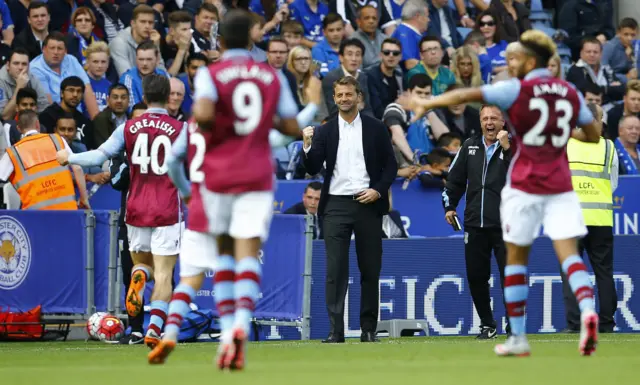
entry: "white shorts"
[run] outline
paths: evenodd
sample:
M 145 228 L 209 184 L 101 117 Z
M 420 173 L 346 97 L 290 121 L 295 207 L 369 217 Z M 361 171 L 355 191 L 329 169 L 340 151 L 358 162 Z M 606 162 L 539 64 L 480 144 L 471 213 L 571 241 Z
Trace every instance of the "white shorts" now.
M 272 191 L 251 192 L 236 194 L 225 194 L 212 192 L 203 187 L 200 190 L 202 202 L 207 216 L 209 231 L 212 235 L 220 235 L 227 234 L 231 237 L 241 239 L 260 238 L 263 242 L 267 240 L 273 213 L 273 203 L 274 195 Z
M 169 256 L 178 255 L 180 249 L 181 237 L 184 227 L 184 221 L 176 224 L 168 226 L 152 228 L 153 227 L 138 227 L 127 224 L 127 231 L 129 243 L 129 250 L 132 252 L 150 252 L 154 255 L 163 256 Z
M 217 258 L 218 254 L 218 250 L 215 236 L 186 229 L 183 235 L 179 261 L 180 273 L 180 277 L 192 277 L 208 271 L 215 271 Z
M 544 233 L 553 240 L 560 240 L 583 237 L 588 233 L 585 225 L 579 199 L 574 191 L 551 195 L 539 195 L 531 194 L 506 186 L 502 189 L 500 211 L 503 236 L 504 241 L 520 246 L 530 246 L 540 232 L 540 227 L 544 226 Z

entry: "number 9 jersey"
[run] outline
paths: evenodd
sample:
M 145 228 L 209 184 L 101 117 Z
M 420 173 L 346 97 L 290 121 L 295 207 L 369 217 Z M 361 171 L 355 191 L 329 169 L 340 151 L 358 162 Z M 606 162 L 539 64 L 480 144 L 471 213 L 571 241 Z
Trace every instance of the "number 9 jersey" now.
M 248 52 L 243 50 L 231 50 L 224 53 L 222 60 L 207 67 L 200 68 L 194 80 L 195 88 L 194 102 L 202 98 L 215 102 L 215 119 L 212 130 L 199 137 L 202 143 L 193 143 L 194 138 L 189 141 L 196 145 L 196 152 L 191 160 L 190 171 L 192 182 L 203 183 L 208 190 L 216 193 L 233 194 L 262 191 L 273 191 L 274 166 L 269 139 L 269 133 L 273 126 L 276 115 L 284 119 L 296 118 L 298 111 L 288 83 L 284 75 L 267 64 L 253 61 Z
M 482 87 L 482 91 L 485 102 L 496 105 L 507 113 L 508 124 L 513 135 L 514 153 L 507 178 L 507 182 L 511 187 L 530 194 L 547 195 L 573 191 L 566 149 L 571 132 L 576 126 L 590 123 L 594 119 L 581 94 L 568 82 L 555 78 L 545 69 L 536 69 L 528 74 L 523 80 L 513 79 Z

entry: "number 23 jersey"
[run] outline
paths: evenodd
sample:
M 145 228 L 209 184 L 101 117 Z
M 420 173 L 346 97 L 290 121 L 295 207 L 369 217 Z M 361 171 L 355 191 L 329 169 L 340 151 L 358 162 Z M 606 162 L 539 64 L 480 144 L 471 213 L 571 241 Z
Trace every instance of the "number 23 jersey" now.
M 215 102 L 215 120 L 211 131 L 198 130 L 189 135 L 190 153 L 189 157 L 191 181 L 204 184 L 209 191 L 228 194 L 237 194 L 256 191 L 269 191 L 273 189 L 274 167 L 269 137 L 276 116 L 285 119 L 295 118 L 298 112 L 288 83 L 284 75 L 267 64 L 253 61 L 246 50 L 230 50 L 225 53 L 220 61 L 209 66 L 200 68 L 195 79 L 195 91 L 194 100 L 205 98 Z
M 496 105 L 507 113 L 505 119 L 513 135 L 514 153 L 507 178 L 507 182 L 511 187 L 530 194 L 545 195 L 564 193 L 573 190 L 566 150 L 566 146 L 573 128 L 590 123 L 594 119 L 579 91 L 571 83 L 552 77 L 547 69 L 536 69 L 525 76 L 524 80 L 512 79 L 481 87 L 485 103 Z

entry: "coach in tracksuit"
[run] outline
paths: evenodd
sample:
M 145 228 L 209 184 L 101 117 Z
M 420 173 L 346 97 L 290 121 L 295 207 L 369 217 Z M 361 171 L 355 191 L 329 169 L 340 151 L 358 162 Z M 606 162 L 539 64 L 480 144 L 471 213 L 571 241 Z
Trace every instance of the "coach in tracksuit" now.
M 502 113 L 496 106 L 483 106 L 480 112 L 482 135 L 469 138 L 464 143 L 451 165 L 442 196 L 446 222 L 451 224 L 456 213 L 457 206 L 466 190 L 466 205 L 464 213 L 464 235 L 467 278 L 473 301 L 481 322 L 481 331 L 477 339 L 489 339 L 497 337 L 497 325 L 492 313 L 489 282 L 491 271 L 491 252 L 495 255 L 502 284 L 504 277 L 504 269 L 506 261 L 506 253 L 501 231 L 499 207 L 501 191 L 505 184 L 507 172 L 511 156 L 508 132 L 503 130 L 505 123 Z

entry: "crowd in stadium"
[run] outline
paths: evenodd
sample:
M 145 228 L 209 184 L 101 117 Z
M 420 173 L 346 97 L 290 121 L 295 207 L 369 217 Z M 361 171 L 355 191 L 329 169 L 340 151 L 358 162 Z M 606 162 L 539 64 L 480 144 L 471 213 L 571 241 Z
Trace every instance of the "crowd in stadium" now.
M 557 56 L 548 65 L 555 75 L 574 83 L 590 102 L 603 106 L 607 137 L 617 140 L 622 174 L 637 173 L 639 165 L 637 147 L 640 125 L 636 119 L 619 129 L 618 123 L 624 115 L 640 115 L 640 91 L 637 32 L 638 22 L 626 17 L 614 29 L 612 2 L 583 0 L 403 0 L 203 0 L 51 0 L 46 3 L 27 0 L 0 0 L 3 39 L 0 49 L 0 110 L 5 134 L 0 138 L 2 150 L 21 139 L 16 124 L 17 113 L 26 109 L 37 110 L 43 132 L 59 132 L 77 153 L 99 147 L 137 106 L 142 108 L 142 78 L 153 72 L 171 77 L 171 96 L 167 109 L 172 116 L 185 121 L 189 118 L 197 68 L 220 59 L 217 22 L 231 8 L 249 8 L 254 18 L 250 51 L 255 60 L 265 61 L 285 74 L 300 109 L 306 104 L 305 90 L 312 76 L 322 78 L 324 102 L 315 121 L 321 122 L 338 112 L 333 99 L 333 82 L 346 75 L 356 77 L 363 91 L 360 113 L 375 116 L 387 125 L 396 151 L 400 177 L 420 180 L 424 186 L 442 188 L 451 159 L 464 140 L 481 132 L 478 105 L 462 105 L 436 111 L 413 123 L 411 114 L 393 101 L 404 91 L 427 97 L 462 87 L 483 85 L 508 78 L 507 63 L 510 45 L 527 29 L 539 29 L 553 37 L 559 47 Z M 299 142 L 274 152 L 279 179 L 311 179 L 297 155 L 300 148 Z M 109 173 L 99 168 L 84 170 L 88 181 L 101 184 L 109 181 Z

